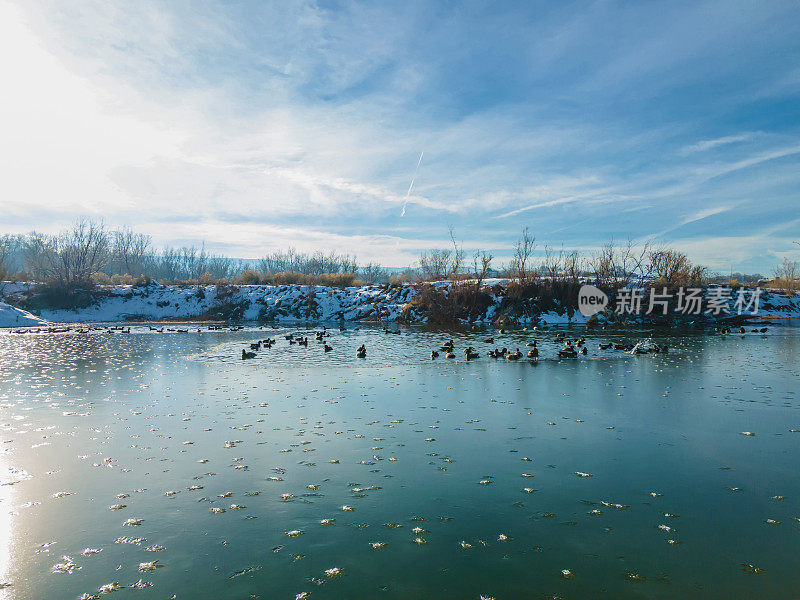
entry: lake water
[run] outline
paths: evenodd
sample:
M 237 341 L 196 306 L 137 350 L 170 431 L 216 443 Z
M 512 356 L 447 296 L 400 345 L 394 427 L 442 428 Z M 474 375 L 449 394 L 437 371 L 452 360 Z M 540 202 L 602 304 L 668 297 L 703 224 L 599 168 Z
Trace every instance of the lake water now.
M 12 599 L 74 599 L 115 581 L 122 587 L 113 598 L 208 599 L 380 598 L 505 599 L 532 598 L 796 598 L 800 583 L 800 397 L 800 329 L 778 324 L 763 335 L 570 331 L 569 336 L 586 336 L 589 355 L 576 360 L 555 361 L 556 331 L 455 333 L 407 329 L 389 336 L 380 329 L 332 330 L 327 355 L 311 336 L 308 348 L 288 344 L 283 335 L 298 328 L 164 333 L 133 327 L 131 333 L 0 334 L 0 583 L 0 597 Z M 649 335 L 671 347 L 668 354 L 634 356 L 615 350 L 598 351 L 598 342 L 638 340 Z M 536 337 L 543 358 L 538 364 L 487 359 L 489 334 L 498 345 L 526 351 L 525 343 Z M 239 358 L 243 346 L 266 336 L 277 337 L 276 346 L 245 362 Z M 458 360 L 428 359 L 429 351 L 454 337 Z M 465 363 L 460 349 L 470 344 L 481 350 L 481 359 Z M 355 348 L 365 342 L 367 359 L 355 359 Z

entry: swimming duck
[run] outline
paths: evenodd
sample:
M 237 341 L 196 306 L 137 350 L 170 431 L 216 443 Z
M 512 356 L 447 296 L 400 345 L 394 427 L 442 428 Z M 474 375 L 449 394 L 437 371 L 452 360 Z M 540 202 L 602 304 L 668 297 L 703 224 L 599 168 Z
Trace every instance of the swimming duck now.
M 324 344 L 324 352 L 329 352 L 333 350 L 333 348 L 327 344 Z
M 365 358 L 366 356 L 366 349 L 363 343 L 357 350 L 356 354 L 357 358 Z
M 506 359 L 509 360 L 517 360 L 521 358 L 522 354 L 519 349 L 518 347 L 515 352 L 506 354 Z
M 242 360 L 250 359 L 255 358 L 256 354 L 255 352 L 248 352 L 244 349 L 242 349 L 242 357 L 241 355 Z
M 430 356 L 431 360 L 432 360 L 438 357 L 439 355 L 438 351 L 432 350 L 430 354 Z
M 599 348 L 600 350 L 604 350 L 608 349 L 612 347 L 612 343 L 608 343 L 604 344 L 600 343 L 599 346 Z
M 485 339 L 484 342 L 485 343 L 493 344 L 494 343 L 494 339 L 493 337 L 491 338 Z
M 468 346 L 464 351 L 466 358 L 467 361 L 475 359 L 479 358 L 479 354 L 475 352 L 472 346 Z
M 455 358 L 455 354 L 451 351 L 447 351 L 445 355 L 446 358 L 449 359 L 453 359 Z
M 559 358 L 577 358 L 578 354 L 576 350 L 570 345 L 568 345 L 558 352 Z
M 527 354 L 528 358 L 535 360 L 538 360 L 539 354 L 538 350 L 539 349 L 534 346 L 531 350 L 529 350 Z

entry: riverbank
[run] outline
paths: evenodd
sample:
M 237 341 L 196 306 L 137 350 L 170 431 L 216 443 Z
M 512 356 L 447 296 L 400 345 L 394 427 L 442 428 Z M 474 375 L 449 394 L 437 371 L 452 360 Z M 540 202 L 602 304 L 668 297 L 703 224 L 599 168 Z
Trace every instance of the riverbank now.
M 37 294 L 35 286 L 23 283 L 5 284 L 0 305 L 0 327 L 36 326 L 43 323 L 149 321 L 167 320 L 293 322 L 318 321 L 330 322 L 347 321 L 426 323 L 434 318 L 428 304 L 421 302 L 421 286 L 412 284 L 378 285 L 343 288 L 295 285 L 273 286 L 266 285 L 226 286 L 207 285 L 165 286 L 153 282 L 141 286 L 120 285 L 98 287 L 80 308 L 66 309 L 48 307 Z M 597 321 L 586 317 L 567 301 L 550 298 L 545 303 L 540 297 L 518 298 L 510 294 L 504 280 L 489 280 L 480 288 L 482 303 L 472 310 L 469 319 L 454 319 L 463 322 L 509 324 L 586 325 Z M 761 294 L 757 318 L 800 318 L 800 295 L 789 296 L 765 289 Z M 432 286 L 442 298 L 452 294 L 456 284 L 445 282 Z M 627 324 L 659 324 L 656 317 L 641 316 L 626 319 Z M 710 317 L 686 315 L 680 319 L 685 325 L 708 321 Z M 607 311 L 598 321 L 603 324 L 613 321 L 612 311 Z M 732 299 L 729 305 L 730 314 L 722 317 L 738 314 Z

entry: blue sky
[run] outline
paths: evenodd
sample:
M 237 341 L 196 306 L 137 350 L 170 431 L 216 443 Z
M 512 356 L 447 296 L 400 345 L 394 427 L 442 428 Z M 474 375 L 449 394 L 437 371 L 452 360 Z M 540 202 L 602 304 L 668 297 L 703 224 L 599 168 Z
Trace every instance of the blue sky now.
M 447 244 L 449 225 L 467 250 L 486 249 L 505 260 L 522 227 L 528 226 L 539 244 L 589 253 L 608 240 L 668 243 L 714 269 L 770 272 L 783 258 L 800 259 L 800 175 L 800 5 L 795 2 L 399 2 L 73 3 L 0 0 L 0 41 L 4 65 L 0 224 L 3 231 L 56 230 L 84 214 L 152 234 L 156 244 L 200 244 L 233 256 L 254 257 L 292 245 L 301 250 L 335 249 L 394 266 L 413 264 L 420 251 Z M 405 197 L 421 152 L 424 156 L 411 193 Z

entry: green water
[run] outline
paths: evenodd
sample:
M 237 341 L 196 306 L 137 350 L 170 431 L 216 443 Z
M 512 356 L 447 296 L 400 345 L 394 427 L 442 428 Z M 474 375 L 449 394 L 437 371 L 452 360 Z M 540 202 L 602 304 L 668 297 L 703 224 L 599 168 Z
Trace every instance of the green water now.
M 157 334 L 136 326 L 130 333 L 0 335 L 0 583 L 0 599 L 74 599 L 115 581 L 122 587 L 111 598 L 243 599 L 346 598 L 566 598 L 796 598 L 800 583 L 800 432 L 800 329 L 776 325 L 765 335 L 652 334 L 659 343 L 670 343 L 670 354 L 636 356 L 598 349 L 598 341 L 635 341 L 651 333 L 570 332 L 587 337 L 588 357 L 558 362 L 555 332 L 463 333 L 410 330 L 391 336 L 378 329 L 332 331 L 327 355 L 311 338 L 308 349 L 288 344 L 281 329 Z M 488 335 L 500 346 L 526 351 L 525 342 L 537 338 L 542 358 L 539 364 L 487 359 Z M 237 358 L 249 341 L 277 336 L 277 345 L 247 362 Z M 458 360 L 429 360 L 428 353 L 453 336 Z M 482 358 L 466 364 L 461 349 L 470 343 L 480 350 Z M 163 567 L 140 573 L 140 564 L 151 560 Z M 365 342 L 368 358 L 355 359 L 355 348 Z M 139 526 L 122 526 L 127 519 L 142 519 Z M 102 551 L 84 557 L 86 547 Z M 328 577 L 333 567 L 344 575 Z

